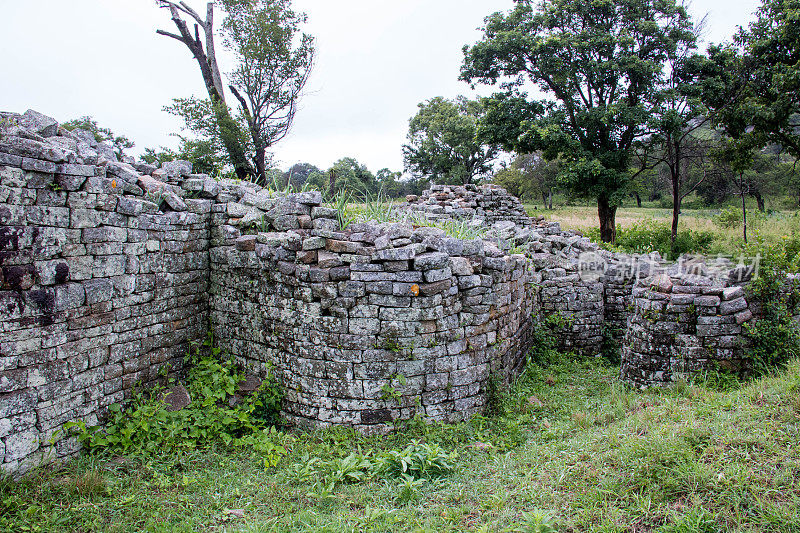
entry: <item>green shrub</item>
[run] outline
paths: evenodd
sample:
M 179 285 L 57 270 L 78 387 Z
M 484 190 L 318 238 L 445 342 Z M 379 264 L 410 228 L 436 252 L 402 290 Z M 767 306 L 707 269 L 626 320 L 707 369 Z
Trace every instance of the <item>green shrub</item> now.
M 108 420 L 104 426 L 87 427 L 84 421 L 71 422 L 64 428 L 77 430 L 78 438 L 90 451 L 120 454 L 152 454 L 209 447 L 216 444 L 228 446 L 249 446 L 264 455 L 265 466 L 273 466 L 287 451 L 277 442 L 282 436 L 269 424 L 276 421 L 281 399 L 280 389 L 271 373 L 263 382 L 258 391 L 231 407 L 227 403 L 245 377 L 231 359 L 223 357 L 219 348 L 212 347 L 213 341 L 211 335 L 202 345 L 194 345 L 187 361 L 191 364 L 186 387 L 193 401 L 181 410 L 169 411 L 163 400 L 165 390 L 160 387 L 138 392 L 126 405 L 114 404 L 109 407 Z M 204 354 L 207 348 L 209 355 Z
M 404 475 L 417 479 L 430 479 L 444 476 L 453 471 L 455 460 L 457 456 L 456 452 L 446 453 L 442 447 L 434 443 L 423 443 L 416 440 L 401 450 L 389 450 L 377 458 L 376 470 L 384 476 L 398 478 Z
M 604 243 L 600 244 L 608 249 L 630 253 L 650 253 L 656 251 L 666 258 L 672 260 L 676 259 L 683 254 L 692 253 L 707 253 L 714 240 L 714 234 L 710 232 L 690 230 L 679 231 L 673 243 L 671 239 L 671 228 L 665 224 L 658 224 L 654 220 L 636 223 L 627 229 L 618 225 L 616 243 L 612 246 Z M 600 243 L 600 235 L 599 228 L 592 228 L 585 234 L 596 242 Z
M 747 257 L 758 257 L 758 274 L 748 287 L 749 299 L 760 301 L 762 308 L 762 316 L 757 320 L 745 326 L 745 335 L 748 341 L 748 351 L 753 372 L 758 376 L 779 368 L 785 368 L 789 360 L 800 356 L 800 331 L 792 316 L 797 312 L 800 301 L 800 289 L 796 280 L 790 282 L 787 278 L 787 273 L 796 272 L 800 263 L 800 258 L 797 252 L 800 245 L 797 239 L 787 239 L 774 243 L 766 243 L 760 240 L 743 247 L 742 254 Z
M 531 347 L 527 356 L 527 362 L 529 367 L 532 363 L 540 366 L 546 366 L 562 359 L 563 355 L 558 351 L 558 336 L 556 332 L 570 326 L 569 322 L 564 316 L 559 313 L 553 313 L 548 315 L 543 321 L 534 322 L 531 332 Z
M 723 228 L 734 228 L 742 225 L 742 210 L 732 206 L 730 206 L 721 210 L 719 214 L 713 216 L 712 219 L 715 224 Z

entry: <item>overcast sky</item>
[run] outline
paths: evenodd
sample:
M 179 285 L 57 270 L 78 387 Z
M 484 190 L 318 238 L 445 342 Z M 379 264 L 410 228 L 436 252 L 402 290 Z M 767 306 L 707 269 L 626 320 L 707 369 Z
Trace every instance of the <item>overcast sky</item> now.
M 402 150 L 409 118 L 415 114 L 419 102 L 438 96 L 474 95 L 467 84 L 458 81 L 463 45 L 478 41 L 483 18 L 492 12 L 511 9 L 513 0 L 295 0 L 294 7 L 309 14 L 306 30 L 317 38 L 317 61 L 290 135 L 274 148 L 275 158 L 282 169 L 302 160 L 326 169 L 340 157 L 353 156 L 374 172 L 382 168 L 402 170 Z M 157 9 L 154 0 L 0 0 L 0 110 L 23 112 L 30 107 L 63 121 L 87 114 L 136 142 L 136 153 L 146 147 L 175 146 L 177 141 L 168 134 L 180 130 L 178 120 L 160 110 L 175 97 L 206 96 L 200 74 L 189 52 L 180 43 L 154 34 L 157 28 L 173 30 L 167 11 Z M 695 17 L 709 14 L 707 40 L 717 42 L 728 39 L 738 25 L 748 24 L 759 0 L 694 0 L 690 8 Z M 188 0 L 189 4 L 203 12 L 204 0 Z

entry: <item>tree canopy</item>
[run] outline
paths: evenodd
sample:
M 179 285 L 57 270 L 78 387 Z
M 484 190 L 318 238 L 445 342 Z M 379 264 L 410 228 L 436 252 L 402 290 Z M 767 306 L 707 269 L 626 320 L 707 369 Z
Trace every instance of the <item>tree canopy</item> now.
M 492 164 L 499 154 L 499 145 L 495 142 L 481 142 L 477 136 L 477 124 L 484 112 L 482 103 L 459 97 L 455 100 L 449 100 L 442 97 L 436 97 L 418 105 L 419 111 L 409 122 L 408 142 L 403 148 L 406 170 L 418 177 L 428 177 L 434 182 L 452 184 L 467 184 L 491 173 Z
M 630 164 L 635 141 L 646 133 L 646 126 L 660 86 L 664 81 L 664 63 L 682 44 L 693 42 L 695 37 L 690 19 L 684 7 L 673 0 L 543 0 L 535 5 L 530 0 L 517 0 L 514 9 L 507 13 L 496 13 L 486 18 L 483 39 L 471 47 L 465 47 L 461 78 L 474 84 L 500 85 L 504 92 L 496 95 L 488 105 L 487 117 L 492 121 L 482 132 L 492 140 L 522 153 L 540 150 L 549 158 L 563 157 L 563 181 L 574 193 L 597 200 L 602 240 L 614 241 L 616 208 L 625 196 L 631 179 Z M 529 98 L 526 91 L 535 87 L 544 92 L 547 98 Z
M 187 46 L 199 65 L 208 93 L 208 99 L 187 98 L 177 99 L 166 110 L 181 117 L 187 129 L 202 139 L 213 140 L 210 145 L 218 158 L 225 157 L 240 179 L 266 182 L 269 164 L 268 148 L 283 138 L 291 128 L 297 108 L 297 102 L 310 74 L 314 57 L 314 39 L 300 30 L 305 21 L 305 15 L 292 11 L 290 0 L 219 0 L 225 16 L 220 33 L 223 46 L 235 58 L 235 66 L 227 75 L 227 88 L 239 104 L 233 109 L 227 104 L 225 83 L 217 63 L 213 2 L 208 3 L 206 18 L 202 18 L 183 1 L 158 0 L 160 5 L 168 9 L 179 34 L 158 30 L 159 34 L 178 40 Z M 191 33 L 184 19 L 184 14 L 195 21 L 195 33 Z M 204 43 L 200 38 L 201 28 L 205 36 Z

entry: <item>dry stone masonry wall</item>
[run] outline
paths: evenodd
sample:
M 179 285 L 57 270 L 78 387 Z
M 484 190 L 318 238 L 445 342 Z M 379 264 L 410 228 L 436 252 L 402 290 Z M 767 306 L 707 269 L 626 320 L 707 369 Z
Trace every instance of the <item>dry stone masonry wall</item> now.
M 206 329 L 210 200 L 188 199 L 182 189 L 173 185 L 189 167 L 166 164 L 164 168 L 138 167 L 116 161 L 115 153 L 84 132 L 67 133 L 51 119 L 30 111 L 24 115 L 0 114 L 0 357 L 0 467 L 5 472 L 24 471 L 46 459 L 71 455 L 77 451 L 76 442 L 57 432 L 66 421 L 81 419 L 94 424 L 105 407 L 122 399 L 136 384 L 153 382 L 161 365 L 172 363 L 179 365 L 189 340 L 201 337 Z
M 384 432 L 392 421 L 407 419 L 418 413 L 439 420 L 453 421 L 466 419 L 483 409 L 490 375 L 512 376 L 523 362 L 530 325 L 531 310 L 525 258 L 521 255 L 507 255 L 488 241 L 461 241 L 447 236 L 441 229 L 400 224 L 355 224 L 340 229 L 334 210 L 320 206 L 320 193 L 306 193 L 271 199 L 267 192 L 246 192 L 238 201 L 215 206 L 212 259 L 211 306 L 215 332 L 221 345 L 259 373 L 269 364 L 277 371 L 287 393 L 285 412 L 290 419 L 304 425 L 350 424 L 364 431 Z M 268 230 L 248 235 L 248 220 L 265 218 Z M 290 231 L 276 232 L 275 223 Z
M 492 184 L 482 185 L 469 184 L 462 186 L 452 186 L 434 185 L 420 196 L 410 195 L 406 197 L 407 208 L 413 212 L 419 213 L 429 220 L 433 221 L 440 220 L 457 219 L 474 221 L 476 225 L 491 225 L 499 221 L 510 221 L 521 227 L 529 227 L 531 222 L 520 200 L 508 194 L 504 189 Z
M 0 113 L 0 469 L 17 475 L 42 462 L 78 453 L 77 443 L 58 431 L 67 421 L 80 419 L 94 425 L 111 403 L 122 401 L 136 386 L 154 383 L 162 369 L 178 373 L 190 341 L 204 339 L 210 323 L 217 343 L 256 375 L 274 371 L 286 390 L 285 416 L 300 425 L 346 424 L 367 432 L 382 432 L 417 414 L 444 421 L 462 420 L 484 409 L 491 378 L 512 379 L 523 367 L 534 327 L 546 319 L 563 348 L 590 356 L 598 355 L 609 335 L 622 344 L 622 380 L 636 386 L 665 385 L 716 360 L 735 366 L 747 361 L 741 328 L 755 312 L 725 263 L 715 277 L 697 263 L 690 274 L 675 266 L 664 266 L 657 256 L 631 256 L 603 251 L 586 238 L 539 218 L 528 218 L 520 201 L 497 186 L 437 186 L 399 207 L 397 223 L 362 222 L 341 228 L 338 211 L 324 206 L 319 192 L 277 195 L 256 185 L 192 174 L 191 164 L 178 161 L 155 166 L 124 158 L 83 130 L 66 131 L 50 118 L 30 110 L 26 114 Z M 470 240 L 455 239 L 440 228 L 457 219 L 482 235 Z

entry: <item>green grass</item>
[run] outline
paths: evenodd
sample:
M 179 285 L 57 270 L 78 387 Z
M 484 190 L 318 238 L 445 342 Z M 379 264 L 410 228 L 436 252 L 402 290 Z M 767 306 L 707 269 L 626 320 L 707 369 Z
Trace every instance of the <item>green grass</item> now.
M 289 435 L 284 439 L 290 454 L 276 467 L 265 469 L 262 458 L 250 450 L 215 449 L 167 456 L 114 458 L 85 456 L 62 466 L 42 469 L 18 482 L 0 481 L 0 531 L 532 531 L 542 515 L 558 531 L 704 532 L 709 531 L 800 531 L 800 362 L 792 362 L 787 371 L 747 384 L 714 379 L 664 390 L 641 392 L 625 388 L 616 378 L 618 369 L 597 360 L 563 358 L 547 366 L 532 365 L 515 386 L 494 396 L 493 415 L 454 425 L 413 423 L 388 437 L 366 437 L 342 429 Z M 415 438 L 458 453 L 454 472 L 440 479 L 408 481 L 379 476 L 326 489 L 324 479 L 353 452 L 362 455 L 401 448 Z
M 709 232 L 714 235 L 714 240 L 708 252 L 713 255 L 720 253 L 731 253 L 740 248 L 743 240 L 741 225 L 725 227 L 714 221 L 714 217 L 720 213 L 720 209 L 690 209 L 684 208 L 679 219 L 679 231 Z M 769 243 L 773 243 L 788 239 L 800 239 L 800 210 L 777 210 L 762 214 L 748 209 L 748 240 L 753 241 L 760 239 Z M 532 215 L 541 215 L 551 220 L 559 222 L 563 228 L 585 232 L 598 228 L 597 206 L 559 206 L 552 210 L 544 210 L 540 206 L 526 205 L 527 212 Z M 624 207 L 617 210 L 616 220 L 619 228 L 630 228 L 637 224 L 646 224 L 650 223 L 667 228 L 671 227 L 672 215 L 671 209 L 652 207 L 633 208 Z

